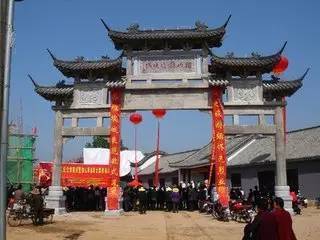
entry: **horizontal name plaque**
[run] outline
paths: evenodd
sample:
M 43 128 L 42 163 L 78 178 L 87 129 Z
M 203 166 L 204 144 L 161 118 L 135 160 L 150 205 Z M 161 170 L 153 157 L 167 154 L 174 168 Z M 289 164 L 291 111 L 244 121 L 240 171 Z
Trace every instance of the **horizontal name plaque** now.
M 141 61 L 140 70 L 141 74 L 156 73 L 189 73 L 196 72 L 196 68 L 194 59 L 174 59 L 170 60 L 149 60 Z

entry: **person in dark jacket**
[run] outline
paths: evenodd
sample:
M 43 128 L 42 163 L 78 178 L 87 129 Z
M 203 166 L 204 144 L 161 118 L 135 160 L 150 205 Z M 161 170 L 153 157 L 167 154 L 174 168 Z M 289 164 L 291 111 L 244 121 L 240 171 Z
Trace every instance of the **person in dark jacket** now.
M 157 208 L 161 210 L 165 209 L 164 208 L 165 196 L 166 195 L 165 191 L 164 186 L 161 186 L 157 191 Z
M 40 191 L 39 189 L 35 187 L 31 192 L 31 200 L 30 204 L 34 212 L 34 223 L 35 225 L 39 225 L 43 224 L 43 199 L 40 193 Z
M 126 212 L 130 211 L 131 207 L 130 199 L 129 188 L 130 187 L 125 187 L 123 193 L 123 208 L 125 212 Z
M 151 210 L 155 210 L 157 201 L 157 193 L 155 189 L 156 189 L 155 187 L 151 187 L 149 191 L 150 191 L 150 206 Z
M 140 188 L 139 186 L 138 192 L 139 208 L 139 212 L 140 214 L 144 214 L 146 213 L 147 203 L 147 194 L 146 190 L 142 185 Z
M 166 210 L 169 212 L 173 211 L 172 210 L 172 198 L 171 193 L 172 195 L 172 190 L 169 186 L 168 188 L 167 186 L 166 190 L 165 194 L 166 193 L 165 197 L 166 201 Z
M 180 196 L 179 189 L 175 186 L 173 186 L 172 193 L 171 192 L 171 197 L 173 209 L 173 213 L 178 213 L 178 208 L 180 200 Z
M 190 211 L 194 211 L 197 207 L 198 193 L 196 188 L 191 185 L 190 185 L 188 193 L 188 197 L 189 207 L 188 207 Z

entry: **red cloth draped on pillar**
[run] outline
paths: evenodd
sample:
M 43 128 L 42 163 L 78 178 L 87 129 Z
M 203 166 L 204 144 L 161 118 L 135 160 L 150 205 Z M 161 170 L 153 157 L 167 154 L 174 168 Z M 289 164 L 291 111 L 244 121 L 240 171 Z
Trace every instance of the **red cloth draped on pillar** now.
M 212 94 L 212 114 L 214 126 L 213 129 L 213 141 L 214 145 L 213 150 L 213 156 L 215 160 L 215 183 L 217 192 L 219 196 L 220 203 L 224 206 L 228 206 L 229 200 L 227 184 L 226 180 L 227 178 L 227 167 L 226 150 L 226 146 L 224 128 L 224 114 L 222 102 L 221 97 L 222 99 L 222 88 L 214 87 Z
M 111 210 L 119 210 L 120 189 L 119 185 L 120 177 L 120 169 L 119 171 L 120 163 L 120 127 L 121 121 L 120 117 L 121 113 L 121 105 L 122 91 L 118 89 L 111 89 L 111 99 L 110 118 L 111 122 L 110 131 L 110 167 L 111 171 L 110 173 L 111 177 L 111 181 L 110 186 L 107 190 L 107 204 L 106 209 Z

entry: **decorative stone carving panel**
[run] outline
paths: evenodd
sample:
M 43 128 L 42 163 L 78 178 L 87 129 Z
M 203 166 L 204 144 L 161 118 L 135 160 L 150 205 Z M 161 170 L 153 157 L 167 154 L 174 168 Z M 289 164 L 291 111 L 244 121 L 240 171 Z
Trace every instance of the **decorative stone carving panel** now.
M 84 84 L 83 83 L 75 85 L 74 96 L 74 100 L 72 106 L 72 108 L 99 108 L 106 107 L 107 105 L 107 90 L 103 85 L 103 84 L 92 83 Z
M 258 105 L 263 104 L 262 95 L 262 84 L 260 80 L 243 79 L 239 80 L 232 80 L 230 85 L 228 88 L 228 100 L 227 104 L 242 105 Z

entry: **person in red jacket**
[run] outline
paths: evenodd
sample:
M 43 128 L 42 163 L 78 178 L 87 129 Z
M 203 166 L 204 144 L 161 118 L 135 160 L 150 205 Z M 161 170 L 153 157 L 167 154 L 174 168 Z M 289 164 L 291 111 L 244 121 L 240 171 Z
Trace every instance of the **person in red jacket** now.
M 292 227 L 292 219 L 290 213 L 284 209 L 284 202 L 282 198 L 278 197 L 276 197 L 274 201 L 274 209 L 272 213 L 274 216 L 277 223 L 277 231 L 278 239 L 281 240 L 297 240 L 293 230 Z

